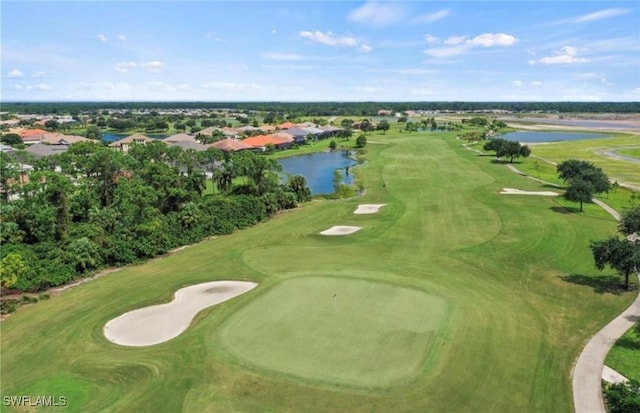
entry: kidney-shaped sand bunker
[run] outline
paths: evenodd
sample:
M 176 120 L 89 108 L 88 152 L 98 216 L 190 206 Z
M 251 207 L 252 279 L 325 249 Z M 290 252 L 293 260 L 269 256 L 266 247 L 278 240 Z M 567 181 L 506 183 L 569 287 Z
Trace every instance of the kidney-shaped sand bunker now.
M 206 308 L 226 301 L 244 293 L 256 287 L 258 283 L 239 281 L 215 281 L 186 287 L 176 291 L 174 300 L 169 303 L 150 306 L 128 312 L 107 322 L 104 328 L 104 334 L 112 342 L 120 345 L 137 347 L 155 345 L 169 340 L 181 334 L 186 330 L 197 313 Z

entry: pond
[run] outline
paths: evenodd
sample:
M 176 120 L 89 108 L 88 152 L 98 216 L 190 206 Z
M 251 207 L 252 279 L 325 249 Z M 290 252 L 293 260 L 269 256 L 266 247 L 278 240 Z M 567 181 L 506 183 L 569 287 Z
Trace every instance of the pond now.
M 541 132 L 520 131 L 516 132 L 512 132 L 500 135 L 497 137 L 504 139 L 514 141 L 531 143 L 567 141 L 591 139 L 606 138 L 607 135 L 595 133 L 564 132 Z
M 313 195 L 329 194 L 334 192 L 334 171 L 339 169 L 342 176 L 342 182 L 346 184 L 353 184 L 353 175 L 350 171 L 347 175 L 346 167 L 350 168 L 358 163 L 349 157 L 349 151 L 333 151 L 327 152 L 299 155 L 281 159 L 279 161 L 283 168 L 284 173 L 288 175 L 303 175 L 306 179 L 309 187 Z

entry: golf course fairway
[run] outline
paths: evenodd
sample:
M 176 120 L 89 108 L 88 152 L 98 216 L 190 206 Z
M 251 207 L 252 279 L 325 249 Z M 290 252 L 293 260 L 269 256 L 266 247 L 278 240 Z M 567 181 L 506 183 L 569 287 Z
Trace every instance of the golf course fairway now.
M 69 412 L 375 412 L 502 413 L 573 412 L 570 371 L 586 340 L 628 306 L 637 293 L 615 290 L 621 280 L 613 271 L 596 271 L 588 243 L 616 234 L 616 221 L 594 204 L 585 204 L 583 213 L 571 212 L 576 206 L 560 196 L 500 195 L 504 187 L 528 191 L 549 191 L 544 185 L 514 173 L 493 159 L 463 148 L 453 132 L 401 132 L 393 130 L 368 135 L 366 150 L 366 163 L 353 169 L 357 179 L 366 189 L 364 196 L 340 200 L 318 199 L 245 230 L 210 239 L 143 264 L 128 267 L 70 289 L 34 305 L 25 305 L 2 321 L 1 358 L 2 396 L 67 396 L 67 406 L 55 410 Z M 171 302 L 179 288 L 219 280 L 249 281 L 259 286 L 231 300 L 199 311 L 182 335 L 149 347 L 124 347 L 110 342 L 102 332 L 107 321 L 139 308 Z M 335 225 L 362 227 L 349 236 L 324 236 L 319 233 Z M 353 214 L 360 204 L 386 204 L 376 214 Z M 44 411 L 2 405 L 2 412 Z

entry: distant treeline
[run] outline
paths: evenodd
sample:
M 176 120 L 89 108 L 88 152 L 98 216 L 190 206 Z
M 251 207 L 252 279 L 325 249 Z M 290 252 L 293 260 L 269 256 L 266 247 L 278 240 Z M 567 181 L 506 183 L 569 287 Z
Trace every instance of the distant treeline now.
M 125 110 L 160 109 L 229 109 L 244 112 L 284 112 L 294 116 L 372 116 L 377 114 L 380 109 L 385 109 L 400 112 L 411 110 L 442 111 L 467 111 L 504 110 L 518 112 L 556 112 L 562 113 L 640 113 L 640 102 L 13 102 L 11 103 L 2 103 L 2 111 L 29 114 L 65 114 L 87 112 L 93 112 L 104 109 Z

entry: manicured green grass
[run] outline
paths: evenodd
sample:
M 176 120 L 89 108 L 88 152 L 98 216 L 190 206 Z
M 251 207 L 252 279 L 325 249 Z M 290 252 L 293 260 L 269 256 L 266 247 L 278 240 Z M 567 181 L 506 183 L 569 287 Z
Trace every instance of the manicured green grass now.
M 391 284 L 355 279 L 324 277 L 303 277 L 289 279 L 279 284 L 234 314 L 221 330 L 222 341 L 230 352 L 243 360 L 270 370 L 317 381 L 358 386 L 395 386 L 413 378 L 419 370 L 428 352 L 437 350 L 436 333 L 444 319 L 446 307 L 443 300 L 415 289 L 403 288 Z
M 1 353 L 2 395 L 51 394 L 69 396 L 68 412 L 227 412 L 296 412 L 301 411 L 398 412 L 572 412 L 570 371 L 586 340 L 627 306 L 636 293 L 614 291 L 621 281 L 612 271 L 595 271 L 588 243 L 616 233 L 616 222 L 591 204 L 581 213 L 570 213 L 557 198 L 499 195 L 503 186 L 537 191 L 550 189 L 462 148 L 452 133 L 403 133 L 391 132 L 369 135 L 367 139 L 390 144 L 367 144 L 367 163 L 353 170 L 367 189 L 366 196 L 345 200 L 316 200 L 249 229 L 206 241 L 142 265 L 129 267 L 33 305 L 22 307 L 2 323 Z M 184 286 L 219 279 L 253 280 L 261 284 L 252 291 L 199 313 L 184 334 L 163 344 L 144 348 L 125 348 L 109 342 L 102 333 L 105 322 L 127 311 L 170 300 L 175 290 Z M 445 302 L 446 312 L 425 338 L 389 334 L 393 322 L 405 330 L 422 322 L 397 299 L 390 298 L 388 305 L 398 312 L 399 320 L 365 321 L 366 313 L 379 314 L 381 310 L 367 296 L 346 300 L 338 290 L 339 307 L 361 302 L 363 310 L 351 306 L 334 341 L 322 336 L 312 343 L 308 337 L 279 336 L 277 332 L 314 334 L 302 318 L 313 316 L 308 309 L 273 303 L 278 296 L 296 303 L 320 303 L 345 279 L 347 296 L 361 289 L 377 297 L 388 293 L 411 296 L 412 307 L 433 308 L 432 303 Z M 380 377 L 358 377 L 357 371 L 364 368 L 360 357 L 344 360 L 340 372 L 331 371 L 337 362 L 330 343 L 346 348 L 361 336 L 373 341 L 362 346 L 362 355 L 386 348 L 387 337 L 398 346 L 376 360 Z M 317 233 L 334 225 L 363 226 L 362 230 L 347 237 L 325 237 Z M 359 203 L 387 203 L 376 215 L 353 215 Z M 317 361 L 308 349 L 299 349 L 305 356 L 282 361 L 284 351 L 294 352 L 296 342 L 317 349 Z M 242 337 L 282 346 L 284 350 L 247 347 Z M 319 317 L 322 332 L 328 332 L 327 317 Z M 394 368 L 388 360 L 396 360 L 403 367 Z M 277 322 L 278 314 L 285 318 L 281 326 Z
M 637 134 L 613 134 L 612 137 L 603 139 L 592 139 L 576 141 L 570 141 L 536 145 L 532 146 L 532 154 L 545 159 L 559 163 L 570 158 L 587 160 L 599 166 L 612 178 L 621 182 L 625 182 L 640 186 L 640 165 L 627 161 L 609 158 L 600 153 L 601 150 L 634 145 L 640 143 L 640 136 Z
M 627 378 L 640 382 L 640 336 L 637 325 L 629 330 L 617 341 L 608 354 L 605 364 L 617 371 Z
M 639 158 L 640 160 L 640 148 L 635 148 L 631 149 L 624 149 L 616 150 L 616 152 L 622 155 L 630 156 L 632 157 Z

